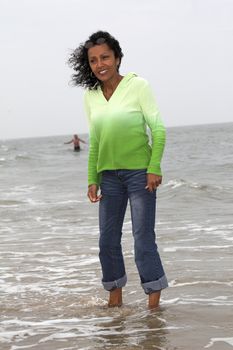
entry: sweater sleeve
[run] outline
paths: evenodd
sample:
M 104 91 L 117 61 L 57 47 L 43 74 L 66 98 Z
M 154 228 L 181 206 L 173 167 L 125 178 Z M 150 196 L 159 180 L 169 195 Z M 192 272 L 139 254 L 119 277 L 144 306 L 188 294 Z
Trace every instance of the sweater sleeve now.
M 99 143 L 97 139 L 94 127 L 92 123 L 91 122 L 91 116 L 89 103 L 88 98 L 88 92 L 86 92 L 84 96 L 84 105 L 88 121 L 89 129 L 89 145 L 88 166 L 88 185 L 95 184 L 99 186 L 100 178 L 100 177 L 97 171 L 98 154 L 99 150 Z
M 152 152 L 150 161 L 149 165 L 147 169 L 147 173 L 153 173 L 157 175 L 162 175 L 161 168 L 161 162 L 165 145 L 166 135 L 166 131 L 157 106 L 152 90 L 147 81 L 143 81 L 142 87 L 139 91 L 139 98 L 140 106 L 146 122 L 149 128 L 151 133 L 152 145 Z

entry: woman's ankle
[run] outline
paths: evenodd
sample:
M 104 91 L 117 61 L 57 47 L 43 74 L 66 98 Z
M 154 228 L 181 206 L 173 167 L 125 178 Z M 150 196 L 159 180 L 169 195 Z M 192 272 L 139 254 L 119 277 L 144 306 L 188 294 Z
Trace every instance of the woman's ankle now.
M 109 292 L 109 298 L 108 307 L 120 307 L 122 304 L 122 288 L 117 288 Z
M 154 292 L 150 294 L 149 295 L 148 305 L 149 309 L 153 309 L 159 307 L 159 306 L 161 291 L 156 291 L 158 292 Z

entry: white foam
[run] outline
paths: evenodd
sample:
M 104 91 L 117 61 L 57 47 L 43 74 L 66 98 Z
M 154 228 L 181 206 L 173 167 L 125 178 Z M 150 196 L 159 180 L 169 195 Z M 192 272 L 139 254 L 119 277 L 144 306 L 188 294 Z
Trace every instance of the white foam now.
M 209 348 L 213 346 L 216 342 L 224 342 L 232 346 L 233 346 L 233 338 L 211 338 L 210 342 L 205 346 L 205 348 Z
M 179 302 L 180 300 L 180 298 L 178 297 L 176 298 L 163 300 L 165 301 L 162 303 L 167 304 L 175 304 Z
M 15 345 L 11 346 L 10 350 L 20 350 L 20 349 L 22 350 L 36 347 L 38 344 L 36 343 L 29 345 L 24 345 L 20 346 L 19 344 L 19 346 Z
M 82 260 L 84 261 L 77 262 L 77 266 L 84 266 L 94 264 L 99 262 L 99 258 L 97 257 L 93 257 L 89 258 L 86 260 Z
M 68 200 L 64 201 L 59 201 L 55 203 L 57 204 L 72 204 L 83 203 L 86 201 L 74 200 Z
M 35 335 L 36 333 L 32 330 L 26 329 L 28 330 L 14 331 L 8 331 L 0 332 L 0 342 L 4 342 L 9 343 L 14 339 L 18 339 L 16 340 L 19 341 L 25 339 L 26 337 Z
M 198 240 L 198 238 L 196 237 L 192 238 L 182 239 L 178 239 L 178 242 L 192 242 Z
M 176 280 L 173 280 L 169 282 L 169 286 L 172 287 L 179 287 L 195 285 L 203 284 L 212 285 L 224 285 L 232 287 L 233 285 L 233 281 L 226 282 L 220 281 L 213 281 L 215 280 L 208 281 L 210 280 L 200 281 L 201 280 L 189 282 L 177 283 Z
M 174 189 L 184 185 L 185 183 L 185 181 L 181 180 L 180 181 L 176 180 L 170 180 L 168 183 L 163 185 L 163 187 L 170 187 Z
M 207 228 L 200 226 L 199 227 L 191 229 L 192 232 L 197 232 L 201 231 L 208 232 L 215 231 L 219 228 L 215 227 L 205 227 Z
M 22 185 L 20 186 L 16 186 L 12 188 L 12 191 L 15 191 L 17 193 L 29 193 L 33 191 L 38 187 L 36 186 L 30 186 L 26 185 Z
M 163 251 L 166 252 L 176 252 L 177 251 L 177 247 L 170 247 L 168 248 L 163 248 Z
M 6 320 L 1 322 L 2 325 L 16 325 L 28 327 L 35 327 L 46 328 L 49 326 L 68 324 L 78 323 L 83 322 L 83 320 L 79 318 L 70 318 L 68 319 L 54 319 L 35 322 L 31 321 L 27 321 L 16 319 Z
M 206 250 L 217 249 L 217 250 L 221 249 L 225 249 L 232 248 L 233 246 L 233 245 L 209 245 L 203 246 L 203 245 L 201 246 L 176 246 L 163 248 L 163 251 L 166 252 L 175 252 L 179 250 L 183 250 L 188 251 L 186 250 L 197 251 Z
M 65 332 L 63 333 L 55 333 L 47 337 L 43 338 L 38 342 L 40 343 L 45 342 L 56 339 L 63 339 L 65 342 L 67 338 L 76 338 L 77 334 L 75 333 L 69 332 Z

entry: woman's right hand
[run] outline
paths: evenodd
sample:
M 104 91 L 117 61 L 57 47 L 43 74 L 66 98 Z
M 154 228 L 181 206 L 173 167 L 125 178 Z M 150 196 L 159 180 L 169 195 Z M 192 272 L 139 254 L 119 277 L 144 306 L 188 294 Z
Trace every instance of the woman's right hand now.
M 93 184 L 88 186 L 88 191 L 87 195 L 91 202 L 94 203 L 99 201 L 102 197 L 102 195 L 98 195 L 98 186 L 95 184 Z

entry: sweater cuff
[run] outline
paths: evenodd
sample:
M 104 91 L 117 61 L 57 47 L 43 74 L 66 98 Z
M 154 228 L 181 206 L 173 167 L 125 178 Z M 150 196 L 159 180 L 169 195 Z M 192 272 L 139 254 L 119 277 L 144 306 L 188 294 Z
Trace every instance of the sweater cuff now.
M 99 173 L 97 173 L 96 176 L 92 176 L 88 177 L 88 186 L 95 184 L 98 186 L 100 185 L 101 179 L 101 174 Z
M 147 169 L 147 173 L 155 174 L 161 176 L 162 176 L 161 167 L 160 168 L 160 163 L 152 165 L 149 165 Z

